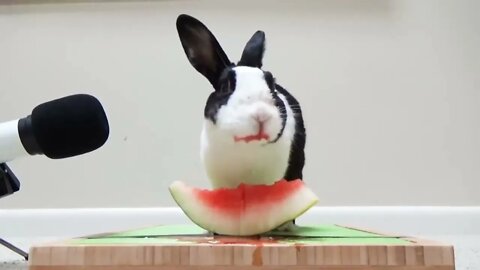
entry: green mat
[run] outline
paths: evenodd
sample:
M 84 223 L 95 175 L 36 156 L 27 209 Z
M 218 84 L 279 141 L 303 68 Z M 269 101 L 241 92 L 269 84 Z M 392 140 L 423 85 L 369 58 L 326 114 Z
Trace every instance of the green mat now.
M 213 236 L 205 230 L 195 225 L 160 225 L 151 227 L 131 230 L 121 232 L 111 233 L 73 239 L 68 243 L 81 245 L 126 244 L 162 244 L 189 245 L 193 243 L 203 243 L 212 244 L 219 243 L 218 239 L 224 236 Z M 335 225 L 316 225 L 312 226 L 299 226 L 296 230 L 288 232 L 282 231 L 272 231 L 261 236 L 268 243 L 293 244 L 366 244 L 371 245 L 408 244 L 410 242 L 400 237 L 382 235 Z M 254 240 L 259 238 L 237 237 L 236 241 L 242 244 L 242 239 L 245 239 L 244 243 L 248 244 L 250 240 Z
M 385 237 L 385 236 L 359 230 L 352 229 L 334 225 L 317 225 L 313 226 L 299 226 L 294 232 L 278 231 L 274 231 L 261 235 L 264 236 L 279 236 L 302 237 Z M 98 237 L 145 237 L 179 235 L 177 236 L 186 235 L 208 235 L 207 231 L 195 225 L 161 225 L 152 227 L 137 229 L 121 232 L 106 234 Z

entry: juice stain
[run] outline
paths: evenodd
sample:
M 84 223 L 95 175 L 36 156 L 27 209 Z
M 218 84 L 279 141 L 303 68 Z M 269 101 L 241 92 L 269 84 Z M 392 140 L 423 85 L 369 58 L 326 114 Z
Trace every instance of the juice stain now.
M 213 236 L 191 237 L 178 237 L 174 238 L 178 241 L 189 242 L 200 244 L 225 245 L 234 244 L 262 246 L 265 244 L 271 244 L 280 243 L 276 239 L 269 237 L 246 237 L 224 236 L 220 236 L 217 235 Z
M 262 245 L 260 245 L 256 247 L 252 255 L 252 265 L 257 266 L 262 266 L 263 264 L 262 249 Z
M 267 244 L 271 244 L 280 243 L 276 239 L 269 237 L 242 237 L 226 236 L 222 236 L 214 235 L 216 236 L 198 237 L 183 237 L 175 238 L 179 241 L 183 241 L 195 243 L 200 244 L 221 245 L 241 245 L 256 246 L 252 254 L 252 259 L 251 264 L 254 266 L 262 266 L 263 264 L 262 247 Z

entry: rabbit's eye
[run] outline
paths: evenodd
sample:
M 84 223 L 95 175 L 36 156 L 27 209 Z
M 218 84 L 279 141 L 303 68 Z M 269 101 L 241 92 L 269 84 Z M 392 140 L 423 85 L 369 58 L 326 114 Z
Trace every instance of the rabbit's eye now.
M 264 76 L 267 84 L 270 89 L 273 90 L 274 90 L 275 86 L 275 80 L 273 76 L 270 72 L 266 71 L 265 73 L 264 71 Z
M 231 88 L 231 84 L 230 80 L 227 79 L 223 81 L 220 88 L 220 92 L 223 94 L 225 94 L 230 93 L 232 89 Z
M 235 74 L 231 71 L 227 73 L 226 73 L 224 77 L 221 80 L 219 91 L 222 94 L 229 94 L 234 91 L 235 85 Z

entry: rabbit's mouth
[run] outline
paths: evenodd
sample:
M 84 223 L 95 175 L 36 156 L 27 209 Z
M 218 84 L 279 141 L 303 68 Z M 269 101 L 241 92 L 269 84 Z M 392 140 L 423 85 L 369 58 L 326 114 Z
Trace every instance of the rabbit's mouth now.
M 244 136 L 234 136 L 234 141 L 237 142 L 243 142 L 241 141 L 248 143 L 252 141 L 260 141 L 264 140 L 269 141 L 270 137 L 264 130 L 263 125 L 261 122 L 260 125 L 258 133 L 256 134 Z
M 269 139 L 269 135 L 265 133 L 261 132 L 263 133 L 258 133 L 254 135 L 242 136 L 243 137 L 237 136 L 234 137 L 235 142 L 238 142 L 243 141 L 247 143 L 251 142 L 252 141 L 259 141 L 264 140 L 268 141 Z

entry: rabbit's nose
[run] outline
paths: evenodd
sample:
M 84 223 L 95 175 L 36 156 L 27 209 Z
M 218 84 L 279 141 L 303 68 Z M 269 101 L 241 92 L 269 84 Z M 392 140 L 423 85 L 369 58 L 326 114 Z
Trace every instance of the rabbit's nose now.
M 272 118 L 272 117 L 271 113 L 267 112 L 269 111 L 261 107 L 257 109 L 253 115 L 253 118 L 257 121 L 263 123 L 267 121 Z

